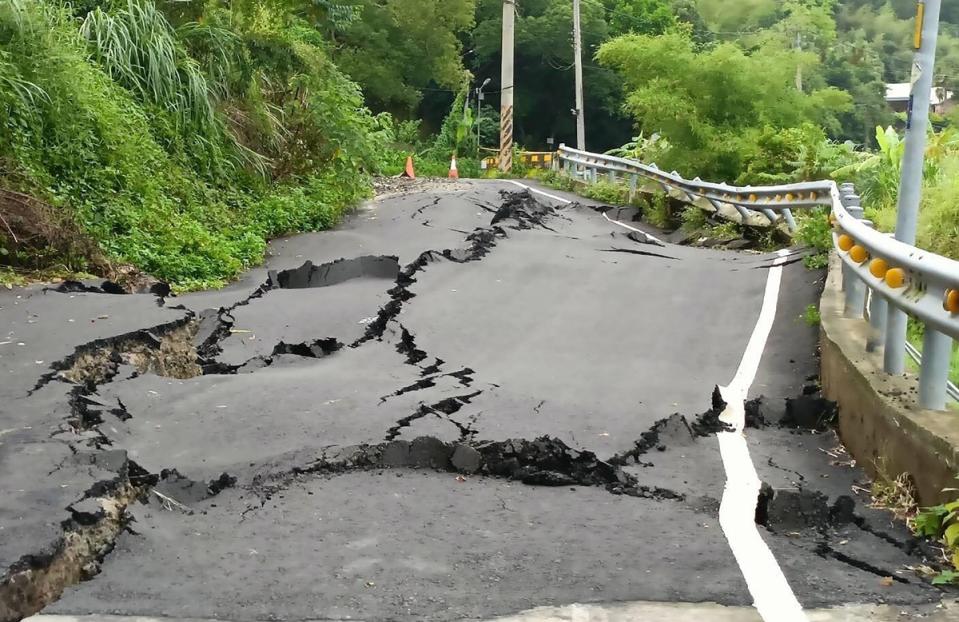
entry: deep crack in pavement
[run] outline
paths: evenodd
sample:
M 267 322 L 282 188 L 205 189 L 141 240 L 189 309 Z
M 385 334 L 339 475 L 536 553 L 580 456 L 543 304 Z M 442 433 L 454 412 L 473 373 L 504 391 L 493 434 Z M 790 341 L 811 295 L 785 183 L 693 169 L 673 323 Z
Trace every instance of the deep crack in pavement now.
M 663 244 L 635 231 L 623 235 L 605 216 L 610 207 L 548 205 L 527 192 L 499 192 L 495 185 L 475 184 L 430 197 L 400 196 L 362 211 L 337 231 L 302 238 L 312 254 L 294 266 L 293 251 L 278 254 L 264 276 L 217 309 L 200 308 L 208 293 L 168 300 L 137 328 L 111 334 L 91 323 L 92 338 L 46 349 L 61 353 L 36 380 L 40 359 L 0 358 L 22 391 L 9 393 L 19 414 L 0 419 L 0 465 L 13 476 L 3 483 L 10 507 L 0 511 L 0 556 L 7 570 L 0 581 L 0 621 L 13 620 L 37 611 L 255 619 L 265 616 L 429 620 L 502 615 L 541 605 L 593 601 L 652 600 L 749 604 L 745 586 L 716 525 L 722 468 L 712 435 L 727 428 L 719 419 L 725 405 L 717 388 L 704 412 L 708 388 L 730 375 L 746 342 L 763 284 L 766 257 L 670 246 L 661 254 L 640 249 Z M 797 265 L 758 384 L 764 394 L 747 401 L 747 435 L 765 486 L 755 516 L 804 604 L 811 606 L 864 602 L 929 603 L 941 595 L 904 567 L 931 563 L 933 553 L 852 490 L 865 476 L 853 467 L 829 463 L 821 450 L 834 408 L 804 386 L 815 365 L 814 333 L 793 321 L 818 290 Z M 139 296 L 100 296 L 114 288 L 70 284 L 24 303 L 42 314 L 61 297 L 70 305 L 147 309 Z M 702 306 L 703 292 L 719 287 L 725 304 Z M 189 578 L 228 567 L 230 574 L 202 583 Z M 294 238 L 275 246 L 304 250 Z M 340 247 L 363 251 L 330 258 Z

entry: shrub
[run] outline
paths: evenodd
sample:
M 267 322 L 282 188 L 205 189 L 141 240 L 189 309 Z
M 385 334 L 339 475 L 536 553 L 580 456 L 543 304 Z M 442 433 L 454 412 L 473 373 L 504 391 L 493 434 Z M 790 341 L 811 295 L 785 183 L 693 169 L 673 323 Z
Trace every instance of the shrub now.
M 614 205 L 625 205 L 628 201 L 628 189 L 620 184 L 607 181 L 600 181 L 588 184 L 583 187 L 581 194 L 587 198 L 603 203 Z

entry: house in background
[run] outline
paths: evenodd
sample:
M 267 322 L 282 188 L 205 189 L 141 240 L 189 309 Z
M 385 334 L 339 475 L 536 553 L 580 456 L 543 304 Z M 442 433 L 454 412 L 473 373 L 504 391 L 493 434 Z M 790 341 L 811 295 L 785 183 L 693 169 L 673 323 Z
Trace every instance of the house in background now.
M 907 112 L 911 90 L 911 83 L 906 83 L 892 83 L 886 84 L 886 101 L 895 112 Z M 948 91 L 942 87 L 934 87 L 931 91 L 931 111 L 937 114 L 946 114 L 957 106 L 953 91 Z

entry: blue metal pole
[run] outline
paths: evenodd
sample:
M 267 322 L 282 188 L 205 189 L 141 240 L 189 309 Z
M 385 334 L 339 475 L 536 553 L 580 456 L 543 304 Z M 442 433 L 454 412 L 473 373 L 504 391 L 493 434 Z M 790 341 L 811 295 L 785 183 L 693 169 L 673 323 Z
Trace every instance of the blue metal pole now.
M 919 0 L 916 27 L 915 55 L 913 64 L 912 89 L 910 99 L 897 216 L 896 239 L 911 245 L 915 244 L 919 208 L 921 196 L 930 104 L 934 75 L 941 6 L 941 0 Z M 891 304 L 888 311 L 887 335 L 884 360 L 886 373 L 901 375 L 905 370 L 905 342 L 907 334 L 907 316 Z
M 924 338 L 919 393 L 920 405 L 924 408 L 934 410 L 945 410 L 947 397 L 947 384 L 949 377 L 953 343 L 952 338 L 927 326 Z

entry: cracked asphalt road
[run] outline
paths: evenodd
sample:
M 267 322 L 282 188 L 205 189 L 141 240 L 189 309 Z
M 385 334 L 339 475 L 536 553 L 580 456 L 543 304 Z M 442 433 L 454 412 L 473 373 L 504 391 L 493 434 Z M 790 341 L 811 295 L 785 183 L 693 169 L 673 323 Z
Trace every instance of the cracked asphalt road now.
M 462 182 L 435 190 L 380 198 L 336 230 L 274 242 L 269 263 L 224 290 L 172 298 L 29 290 L 1 293 L 0 403 L 0 621 L 34 613 L 237 620 L 460 620 L 515 615 L 539 607 L 625 603 L 703 603 L 747 607 L 753 600 L 717 520 L 726 477 L 716 438 L 714 388 L 733 377 L 758 318 L 773 256 L 647 244 L 584 203 L 566 205 L 503 182 Z M 926 615 L 948 596 L 908 569 L 929 563 L 934 554 L 856 490 L 867 480 L 842 451 L 834 434 L 779 424 L 829 406 L 815 400 L 816 332 L 799 318 L 818 295 L 821 276 L 793 263 L 784 269 L 778 312 L 751 392 L 746 435 L 757 473 L 766 484 L 757 513 L 761 531 L 801 604 L 808 609 L 887 604 L 906 617 Z M 705 619 L 755 620 L 749 609 L 711 609 Z M 688 620 L 685 607 L 649 619 Z M 628 220 L 629 210 L 613 210 L 610 217 Z

